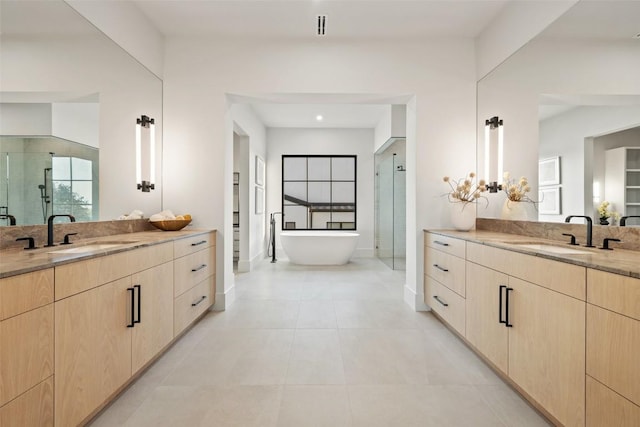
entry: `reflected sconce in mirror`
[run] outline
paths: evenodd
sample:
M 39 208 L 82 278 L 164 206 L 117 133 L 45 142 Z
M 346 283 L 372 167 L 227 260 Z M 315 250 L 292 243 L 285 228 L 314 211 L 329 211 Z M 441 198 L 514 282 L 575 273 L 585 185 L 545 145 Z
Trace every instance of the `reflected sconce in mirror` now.
M 491 193 L 496 193 L 500 190 L 502 190 L 502 185 L 497 182 L 503 180 L 503 160 L 504 152 L 503 139 L 503 121 L 497 116 L 492 117 L 492 118 L 485 120 L 484 145 L 484 171 L 486 179 L 486 189 Z M 497 159 L 496 176 L 492 175 L 491 170 L 491 130 L 498 129 Z
M 150 192 L 150 190 L 155 189 L 155 174 L 156 170 L 155 163 L 155 120 L 143 114 L 141 117 L 136 119 L 136 179 L 137 189 L 143 192 Z M 143 180 L 142 178 L 142 128 L 149 128 L 149 180 Z

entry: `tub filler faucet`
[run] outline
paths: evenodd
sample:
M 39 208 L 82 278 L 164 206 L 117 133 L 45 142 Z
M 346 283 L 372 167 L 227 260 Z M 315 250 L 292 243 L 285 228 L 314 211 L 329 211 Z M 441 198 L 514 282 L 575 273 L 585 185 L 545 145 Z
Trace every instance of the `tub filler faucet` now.
M 276 247 L 275 238 L 276 224 L 275 215 L 285 215 L 281 212 L 272 212 L 270 215 L 270 237 L 268 251 L 271 250 L 271 263 L 275 263 L 277 261 L 276 256 Z

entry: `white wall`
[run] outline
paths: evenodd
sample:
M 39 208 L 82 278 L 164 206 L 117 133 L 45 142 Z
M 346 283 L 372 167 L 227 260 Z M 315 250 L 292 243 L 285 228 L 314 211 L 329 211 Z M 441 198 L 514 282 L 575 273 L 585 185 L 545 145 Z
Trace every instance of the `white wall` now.
M 267 171 L 268 182 L 271 184 L 267 193 L 267 208 L 268 212 L 282 211 L 282 155 L 291 154 L 357 155 L 357 186 L 356 190 L 357 198 L 357 230 L 360 235 L 355 256 L 373 256 L 374 238 L 374 158 L 373 150 L 374 136 L 374 129 L 335 129 L 307 128 L 303 129 L 291 128 L 267 128 L 267 160 L 268 164 Z M 280 250 L 281 246 L 278 236 L 277 245 L 277 256 L 284 255 Z M 281 222 L 277 222 L 277 233 L 279 237 Z
M 602 144 L 593 144 L 593 137 L 640 125 L 640 106 L 582 106 L 540 122 L 539 132 L 539 159 L 561 156 L 562 213 L 558 215 L 539 215 L 539 220 L 544 221 L 562 222 L 567 215 L 572 214 L 594 215 L 594 203 L 590 183 L 594 181 L 599 182 L 602 193 L 604 192 L 604 149 Z M 594 151 L 592 155 L 585 154 L 585 150 Z
M 374 152 L 378 151 L 390 138 L 406 137 L 406 105 L 389 105 L 385 106 L 385 112 L 378 123 L 375 128 L 375 133 Z
M 407 138 L 407 281 L 404 298 L 412 307 L 422 303 L 422 273 L 423 229 L 450 226 L 447 203 L 440 195 L 445 191 L 442 176 L 468 173 L 475 163 L 475 95 L 476 87 L 473 42 L 469 40 L 453 40 L 361 43 L 351 42 L 332 43 L 329 39 L 311 42 L 204 40 L 200 38 L 167 38 L 164 79 L 165 158 L 165 205 L 191 205 L 195 225 L 219 229 L 221 252 L 230 254 L 232 250 L 232 221 L 224 215 L 232 204 L 232 160 L 233 122 L 225 95 L 229 93 L 248 94 L 300 93 L 414 95 L 407 108 L 408 133 Z M 219 296 L 232 292 L 234 279 L 229 257 L 218 261 Z
M 99 147 L 99 103 L 52 103 L 52 135 L 93 147 Z
M 18 103 L 0 103 L 0 135 L 52 135 L 52 105 L 49 103 L 30 103 L 26 104 Z
M 547 40 L 534 40 L 478 83 L 478 123 L 484 123 L 484 119 L 497 115 L 504 120 L 505 152 L 504 168 L 514 175 L 528 177 L 533 187 L 532 195 L 537 195 L 538 161 L 538 106 L 540 94 L 578 94 L 605 95 L 640 94 L 640 73 L 635 72 L 640 68 L 640 44 L 633 40 L 618 43 Z M 479 211 L 480 217 L 498 217 L 504 195 L 491 195 L 488 209 Z M 478 126 L 478 164 L 482 165 L 482 152 L 483 126 Z

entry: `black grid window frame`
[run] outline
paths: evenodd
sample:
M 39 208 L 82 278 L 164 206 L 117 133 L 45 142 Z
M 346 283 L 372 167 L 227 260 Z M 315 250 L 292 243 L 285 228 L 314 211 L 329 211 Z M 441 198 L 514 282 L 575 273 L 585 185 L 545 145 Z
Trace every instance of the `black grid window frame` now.
M 330 184 L 330 203 L 332 203 L 333 197 L 333 188 L 332 184 L 335 182 L 344 182 L 353 183 L 354 188 L 353 215 L 353 221 L 344 221 L 353 224 L 353 228 L 341 228 L 339 229 L 353 231 L 357 230 L 357 155 L 282 155 L 281 168 L 281 212 L 285 213 L 285 206 L 298 206 L 294 203 L 287 203 L 285 200 L 285 182 L 303 182 L 307 183 L 307 196 L 308 194 L 308 183 L 313 182 L 326 182 Z M 307 159 L 306 180 L 285 180 L 285 158 L 303 158 Z M 325 158 L 329 159 L 330 176 L 329 180 L 308 180 L 308 158 Z M 332 180 L 333 173 L 332 168 L 333 164 L 331 160 L 335 158 L 349 158 L 353 159 L 354 171 L 354 180 Z M 335 231 L 335 228 L 308 228 L 309 224 L 307 223 L 305 228 L 300 228 L 296 227 L 295 230 L 308 231 Z M 287 220 L 283 213 L 281 221 L 281 226 L 284 231 Z M 333 219 L 333 212 L 331 212 L 331 219 Z

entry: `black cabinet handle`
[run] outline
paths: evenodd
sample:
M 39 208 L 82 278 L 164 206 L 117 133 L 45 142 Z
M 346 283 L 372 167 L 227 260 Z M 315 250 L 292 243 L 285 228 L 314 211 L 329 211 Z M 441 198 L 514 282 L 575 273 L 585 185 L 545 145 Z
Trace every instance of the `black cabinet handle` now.
M 194 307 L 198 305 L 207 298 L 207 297 L 203 295 L 197 302 L 191 304 L 192 307 Z
M 433 242 L 435 243 L 433 244 L 437 244 L 443 246 L 449 246 L 449 244 L 444 242 L 438 241 L 437 240 Z
M 134 323 L 141 323 L 141 285 L 133 285 L 135 286 L 133 287 L 138 289 L 138 295 L 137 306 L 138 316 L 137 320 L 134 320 Z
M 443 300 L 438 299 L 440 298 L 436 295 L 432 297 L 435 299 L 441 304 L 446 307 L 450 304 L 447 303 L 442 301 Z
M 135 318 L 134 308 L 135 304 L 134 299 L 134 288 L 127 288 L 128 293 L 130 290 L 131 294 L 131 319 L 129 324 L 127 324 L 127 327 L 130 328 L 134 327 L 134 316 Z
M 448 272 L 449 270 L 440 266 L 437 264 L 433 264 L 434 267 L 444 272 Z
M 506 288 L 506 292 L 505 311 L 505 319 L 506 327 L 513 327 L 513 326 L 509 321 L 509 292 L 514 290 L 512 289 L 514 288 Z
M 190 244 L 192 245 L 190 246 L 196 246 L 207 243 L 207 241 L 206 240 L 202 240 L 202 241 Z
M 206 264 L 203 264 L 199 266 L 199 267 L 191 269 L 192 272 L 196 272 L 206 267 Z
M 504 324 L 507 322 L 502 318 L 503 308 L 503 293 L 502 291 L 508 287 L 504 285 L 500 285 L 499 288 L 499 322 L 500 324 Z

